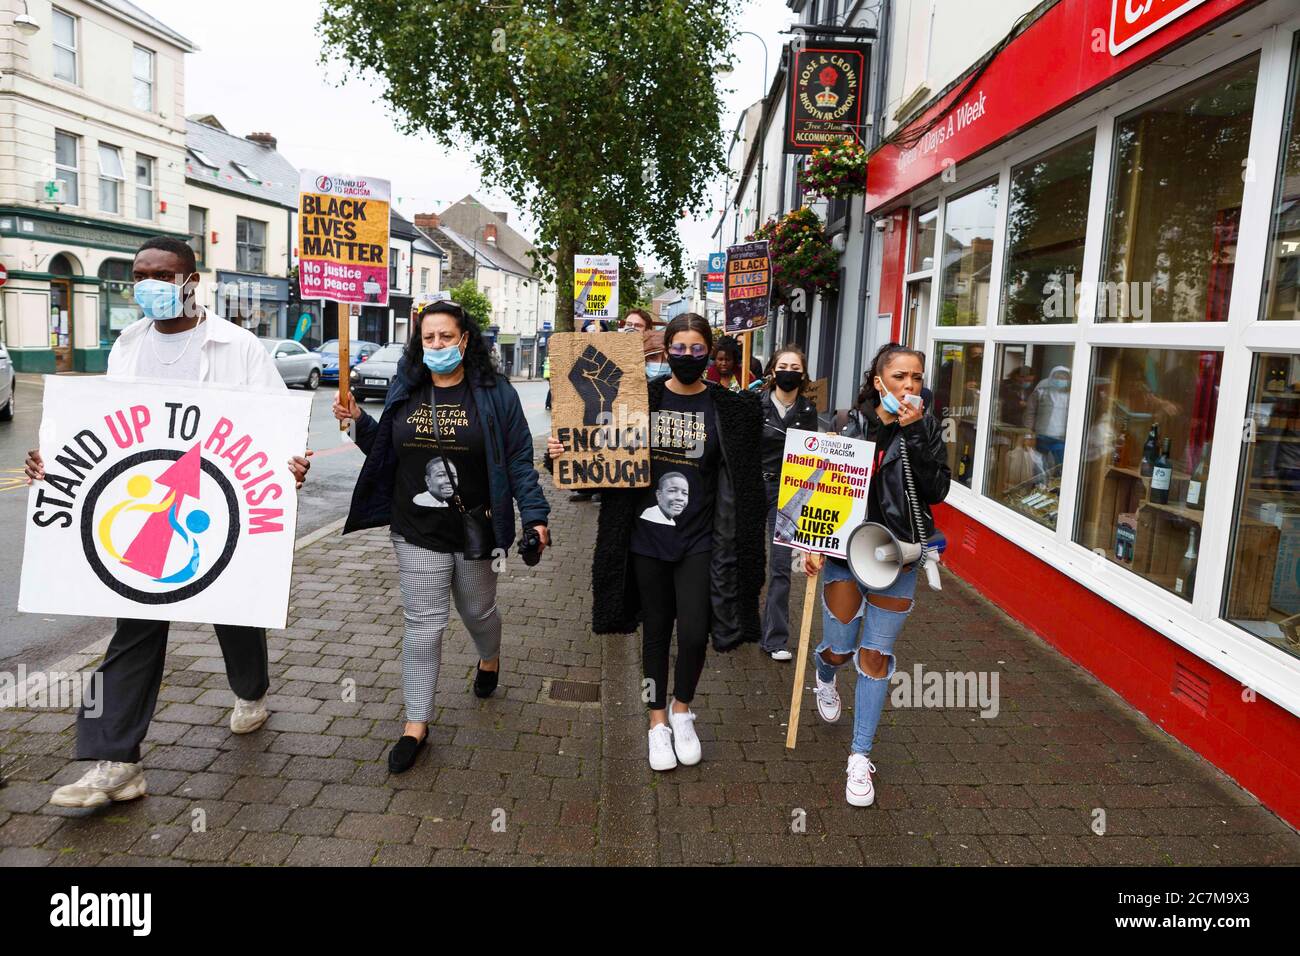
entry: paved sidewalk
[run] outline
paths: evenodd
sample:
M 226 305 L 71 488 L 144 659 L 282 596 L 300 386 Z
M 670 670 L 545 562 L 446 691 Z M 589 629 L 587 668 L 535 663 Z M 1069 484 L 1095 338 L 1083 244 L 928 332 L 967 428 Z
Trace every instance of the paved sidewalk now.
M 637 636 L 595 638 L 589 631 L 589 570 L 598 504 L 574 504 L 548 486 L 558 547 L 535 570 L 513 561 L 498 590 L 506 624 L 501 686 L 492 700 L 478 701 L 469 690 L 476 656 L 458 621 L 446 641 L 431 744 L 410 773 L 390 777 L 384 761 L 401 719 L 400 643 L 403 617 L 386 533 L 328 537 L 298 551 L 288 630 L 271 636 L 273 717 L 260 732 L 239 738 L 227 730 L 231 696 L 211 628 L 173 628 L 166 680 L 144 755 L 150 796 L 95 812 L 59 810 L 45 804 L 53 787 L 77 778 L 86 765 L 73 763 L 73 714 L 0 710 L 0 865 L 233 863 L 378 865 L 473 864 L 1245 864 L 1300 863 L 1300 836 L 1215 769 L 1159 731 L 1110 692 L 947 574 L 942 595 L 925 590 L 898 646 L 900 670 L 999 672 L 1000 713 L 981 719 L 976 709 L 886 709 L 876 748 L 878 799 L 875 808 L 852 809 L 842 800 L 854 675 L 840 671 L 846 713 L 835 727 L 821 724 L 806 694 L 798 749 L 783 749 L 793 664 L 775 664 L 753 647 L 709 658 L 696 705 L 706 761 L 659 776 L 647 769 Z M 599 703 L 561 702 L 550 698 L 554 680 L 600 685 Z M 1105 813 L 1105 835 L 1091 830 L 1098 809 Z M 796 581 L 791 605 L 797 618 L 803 587 Z

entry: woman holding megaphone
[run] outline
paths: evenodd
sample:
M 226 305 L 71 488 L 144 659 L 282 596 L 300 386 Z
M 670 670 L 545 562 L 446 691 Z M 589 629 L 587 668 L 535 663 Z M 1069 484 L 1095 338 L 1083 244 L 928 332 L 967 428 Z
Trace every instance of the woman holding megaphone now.
M 823 592 L 823 640 L 815 651 L 817 708 L 822 719 L 833 724 L 840 718 L 841 704 L 835 682 L 837 669 L 852 660 L 859 674 L 855 694 L 853 739 L 847 769 L 846 800 L 856 807 L 874 803 L 873 766 L 869 756 L 895 666 L 894 645 L 912 607 L 917 575 L 915 564 L 905 566 L 891 585 L 876 590 L 859 584 L 842 558 L 826 559 Z M 884 525 L 900 542 L 918 543 L 935 533 L 930 506 L 946 499 L 951 476 L 939 420 L 926 414 L 922 394 L 925 354 L 891 342 L 877 352 L 860 404 L 866 410 L 864 439 L 875 442 L 875 459 L 868 499 L 867 520 Z M 824 556 L 805 553 L 805 570 L 811 575 L 820 570 Z M 914 485 L 917 501 L 910 501 L 909 484 Z M 925 527 L 916 528 L 917 516 Z

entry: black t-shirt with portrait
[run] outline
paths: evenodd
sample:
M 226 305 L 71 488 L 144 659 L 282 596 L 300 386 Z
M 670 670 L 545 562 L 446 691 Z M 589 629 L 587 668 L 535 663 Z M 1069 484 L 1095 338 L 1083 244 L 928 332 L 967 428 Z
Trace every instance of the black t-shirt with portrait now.
M 488 502 L 488 479 L 483 426 L 473 402 L 469 385 L 464 380 L 453 387 L 439 388 L 429 385 L 415 392 L 397 409 L 393 423 L 393 442 L 398 458 L 391 527 L 408 541 L 434 551 L 454 553 L 464 549 L 463 519 L 452 500 L 452 477 L 467 511 Z M 435 407 L 445 459 L 441 456 L 433 428 Z
M 683 396 L 665 388 L 661 408 L 654 419 L 651 440 L 651 484 L 638 501 L 631 542 L 631 553 L 671 562 L 711 550 L 714 507 L 721 454 L 714 403 L 709 391 Z

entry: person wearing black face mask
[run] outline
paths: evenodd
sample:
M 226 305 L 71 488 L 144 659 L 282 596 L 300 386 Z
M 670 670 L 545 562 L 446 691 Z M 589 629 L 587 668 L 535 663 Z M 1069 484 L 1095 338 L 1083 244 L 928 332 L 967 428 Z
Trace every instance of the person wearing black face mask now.
M 767 500 L 767 541 L 772 542 L 778 501 L 780 473 L 787 429 L 816 431 L 818 426 L 817 406 L 804 394 L 809 384 L 804 353 L 798 346 L 791 344 L 780 349 L 774 355 L 762 393 L 764 424 L 761 455 Z M 789 634 L 789 596 L 792 554 L 790 548 L 771 543 L 768 570 L 767 593 L 763 617 L 762 650 L 774 660 L 783 662 L 793 659 L 787 644 Z
M 672 375 L 651 381 L 647 387 L 651 422 L 651 478 L 648 488 L 602 490 L 593 573 L 593 633 L 626 635 L 642 625 L 643 688 L 649 692 L 648 756 L 652 769 L 662 771 L 699 762 L 702 755 L 690 705 L 702 672 L 709 638 L 718 652 L 760 639 L 758 600 L 763 581 L 764 492 L 761 477 L 762 414 L 757 395 L 702 381 L 713 343 L 711 330 L 705 318 L 688 312 L 667 323 L 663 343 Z M 671 640 L 675 628 L 678 642 L 671 707 L 667 699 Z M 655 492 L 666 502 L 671 493 L 672 522 L 655 519 L 664 509 Z M 553 460 L 565 447 L 552 434 L 547 453 Z

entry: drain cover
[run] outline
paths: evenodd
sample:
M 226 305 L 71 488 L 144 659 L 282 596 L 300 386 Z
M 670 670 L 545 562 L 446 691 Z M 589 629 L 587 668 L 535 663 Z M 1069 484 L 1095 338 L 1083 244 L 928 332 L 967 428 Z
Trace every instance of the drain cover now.
M 565 680 L 553 680 L 550 684 L 549 697 L 553 700 L 571 702 L 598 702 L 600 698 L 600 685 L 596 683 Z

